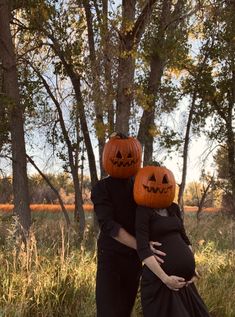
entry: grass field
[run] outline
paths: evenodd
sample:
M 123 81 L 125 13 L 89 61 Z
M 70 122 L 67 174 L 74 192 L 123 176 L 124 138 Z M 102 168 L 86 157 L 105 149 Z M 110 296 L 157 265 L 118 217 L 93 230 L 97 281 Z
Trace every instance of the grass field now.
M 95 285 L 96 256 L 95 247 L 95 238 L 92 232 L 92 228 L 89 224 L 86 233 L 87 238 L 81 246 L 77 242 L 76 225 L 72 226 L 70 230 L 66 232 L 63 216 L 59 213 L 45 212 L 33 212 L 33 225 L 27 250 L 15 239 L 14 230 L 14 223 L 11 217 L 5 217 L 5 213 L 0 219 L 0 316 L 13 317 L 53 317 L 73 316 L 78 317 L 95 317 L 95 297 L 94 293 Z M 208 306 L 213 317 L 235 317 L 235 222 L 221 213 L 209 213 L 204 214 L 199 224 L 197 224 L 195 213 L 186 213 L 185 220 L 186 229 L 194 247 L 198 270 L 200 271 L 201 277 L 197 283 L 199 291 Z M 135 309 L 133 316 L 138 317 L 142 316 L 139 298 L 137 298 Z M 91 222 L 92 212 L 86 213 L 87 223 Z

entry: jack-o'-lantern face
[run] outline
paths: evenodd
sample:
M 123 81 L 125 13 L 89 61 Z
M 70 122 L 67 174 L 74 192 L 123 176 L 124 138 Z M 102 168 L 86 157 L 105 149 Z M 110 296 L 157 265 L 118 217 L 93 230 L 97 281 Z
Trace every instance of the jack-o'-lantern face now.
M 107 173 L 113 177 L 120 178 L 127 178 L 136 174 L 139 168 L 140 168 L 142 151 L 141 146 L 138 140 L 132 137 L 127 137 L 122 134 L 117 133 L 115 136 L 111 137 L 105 145 L 103 152 L 102 159 L 104 169 Z
M 175 181 L 174 176 L 172 172 L 166 168 L 162 166 L 145 166 L 139 170 L 135 178 L 134 191 L 134 198 L 137 204 L 148 207 L 153 208 L 165 208 L 169 207 L 172 203 L 174 199 L 175 193 Z

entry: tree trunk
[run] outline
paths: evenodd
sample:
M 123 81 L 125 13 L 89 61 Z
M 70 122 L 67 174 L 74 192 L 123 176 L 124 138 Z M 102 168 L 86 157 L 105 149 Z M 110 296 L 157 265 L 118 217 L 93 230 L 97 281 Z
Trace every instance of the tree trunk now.
M 92 91 L 94 104 L 95 108 L 96 118 L 95 126 L 96 130 L 96 134 L 98 141 L 99 153 L 100 173 L 101 177 L 104 176 L 104 172 L 102 162 L 102 155 L 105 142 L 105 127 L 103 118 L 104 116 L 104 107 L 101 89 L 100 83 L 101 81 L 101 67 L 96 55 L 95 44 L 94 34 L 93 29 L 92 16 L 91 9 L 89 1 L 84 0 L 83 5 L 85 9 L 87 25 L 88 39 L 90 55 L 90 65 L 92 70 L 91 75 L 92 75 L 93 87 Z
M 82 96 L 80 88 L 80 78 L 73 73 L 71 73 L 70 76 L 75 92 L 76 98 L 78 105 L 80 119 L 81 127 L 84 138 L 84 140 L 88 157 L 89 167 L 91 179 L 91 186 L 94 186 L 98 179 L 94 152 L 93 150 L 89 132 L 86 119 L 85 112 L 85 108 L 82 100 Z
M 153 152 L 153 144 L 154 138 L 153 134 L 151 130 L 155 126 L 154 122 L 155 114 L 155 108 L 156 96 L 161 82 L 161 78 L 163 73 L 164 63 L 157 54 L 151 56 L 150 73 L 148 83 L 147 95 L 150 96 L 149 101 L 150 99 L 147 109 L 144 110 L 141 118 L 139 130 L 138 135 L 138 139 L 142 145 L 144 149 L 144 166 L 147 162 L 152 160 Z
M 130 32 L 127 32 L 128 25 L 133 24 L 134 26 L 135 12 L 136 0 L 131 0 L 127 1 L 123 0 L 122 11 L 122 24 L 121 33 L 123 34 L 127 33 L 126 35 L 121 37 L 120 44 L 118 75 L 117 101 L 116 118 L 116 130 L 123 133 L 128 135 L 129 131 L 129 123 L 131 102 L 133 98 L 133 84 L 134 80 L 135 60 L 133 57 L 133 37 Z
M 7 141 L 8 138 L 9 124 L 7 117 L 7 115 L 5 105 L 1 99 L 0 97 L 0 116 L 1 120 L 0 123 L 0 153 L 3 146 Z M 2 93 L 0 89 L 0 94 L 3 94 L 3 91 Z
M 10 123 L 12 150 L 13 188 L 14 196 L 14 213 L 19 216 L 19 221 L 23 235 L 27 234 L 31 224 L 31 214 L 29 204 L 28 184 L 27 173 L 27 166 L 25 146 L 24 131 L 23 108 L 22 104 L 20 104 L 20 100 L 19 87 L 17 75 L 16 60 L 14 48 L 11 35 L 10 26 L 8 1 L 4 0 L 0 0 L 0 57 L 2 61 L 2 65 L 4 70 L 4 91 L 8 99 L 8 107 Z
M 231 211 L 235 216 L 235 149 L 234 151 L 235 143 L 234 145 L 235 140 L 235 136 L 233 130 L 233 107 L 234 103 L 230 103 L 226 121 L 227 139 L 228 157 L 229 175 L 231 187 L 232 197 Z
M 52 40 L 54 49 L 61 61 L 64 66 L 68 76 L 69 76 L 73 86 L 75 93 L 77 104 L 80 120 L 81 128 L 84 138 L 85 145 L 88 157 L 89 166 L 91 181 L 92 188 L 96 183 L 98 181 L 97 170 L 96 166 L 95 157 L 91 141 L 87 123 L 85 113 L 85 109 L 82 96 L 81 89 L 81 82 L 80 77 L 74 70 L 72 65 L 67 63 L 65 56 L 59 45 L 53 35 L 46 32 L 47 36 Z M 93 223 L 95 232 L 98 232 L 98 224 L 95 214 Z M 81 202 L 78 202 L 78 208 L 81 208 Z M 83 210 L 82 217 L 82 221 L 83 223 L 84 212 Z M 79 200 L 80 193 L 78 197 Z M 84 220 L 85 222 L 85 217 Z
M 200 66 L 199 67 L 198 73 L 196 74 L 194 92 L 193 90 L 191 106 L 189 112 L 186 129 L 184 141 L 183 154 L 183 166 L 181 182 L 179 186 L 178 200 L 178 204 L 183 212 L 183 195 L 186 183 L 187 169 L 188 158 L 188 154 L 190 139 L 190 132 L 194 113 L 195 109 L 195 105 L 198 92 L 198 80 L 200 80 L 200 77 L 208 58 L 208 52 L 207 52 L 204 57 Z
M 53 34 L 48 33 L 47 30 L 44 30 L 45 35 L 49 37 L 53 43 L 53 48 L 55 52 L 60 59 L 72 83 L 75 93 L 78 109 L 80 120 L 81 128 L 84 138 L 87 153 L 88 157 L 89 166 L 91 181 L 91 185 L 94 186 L 98 179 L 96 166 L 94 152 L 93 150 L 89 132 L 85 114 L 85 109 L 82 96 L 81 89 L 81 81 L 80 77 L 73 68 L 73 65 L 68 63 L 65 58 L 66 54 L 62 51 L 60 46 Z
M 164 41 L 166 29 L 170 15 L 171 1 L 167 0 L 164 0 L 162 4 L 161 18 L 159 24 L 159 29 L 156 36 L 152 41 L 152 45 L 150 55 L 150 72 L 148 81 L 147 94 L 150 97 L 147 109 L 144 110 L 141 118 L 139 130 L 138 134 L 138 138 L 144 149 L 144 166 L 149 161 L 151 161 L 153 156 L 153 147 L 154 137 L 153 133 L 155 126 L 154 120 L 155 118 L 155 106 L 157 94 L 160 86 L 164 68 L 165 62 L 164 56 L 160 57 L 158 52 L 164 50 Z
M 133 100 L 134 87 L 135 55 L 139 42 L 151 15 L 153 6 L 158 1 L 154 0 L 150 0 L 146 1 L 145 5 L 137 19 L 135 21 L 135 12 L 136 0 L 123 0 L 122 5 L 122 25 L 120 33 L 120 40 L 119 61 L 118 72 L 117 93 L 116 126 L 116 131 L 128 134 L 129 130 L 129 123 L 131 108 L 131 103 Z
M 105 95 L 106 107 L 108 114 L 108 134 L 111 134 L 114 130 L 114 103 L 115 93 L 113 85 L 112 76 L 112 53 L 110 47 L 110 31 L 108 25 L 108 0 L 102 0 L 103 8 L 103 32 L 101 32 L 102 39 L 103 45 L 103 53 L 104 51 L 103 58 L 104 67 L 105 87 Z
M 183 156 L 183 166 L 182 173 L 181 182 L 179 186 L 178 201 L 178 203 L 182 211 L 183 211 L 183 195 L 186 183 L 187 170 L 188 154 L 190 138 L 190 133 L 191 127 L 194 111 L 197 93 L 198 92 L 194 91 L 192 99 L 191 107 L 190 108 L 187 123 L 186 130 L 184 139 Z
M 63 114 L 60 105 L 58 101 L 53 94 L 47 82 L 43 76 L 34 67 L 35 73 L 36 71 L 39 77 L 42 81 L 45 88 L 48 94 L 51 98 L 55 105 L 58 113 L 59 119 L 60 124 L 65 143 L 67 147 L 69 164 L 71 171 L 74 186 L 75 196 L 75 216 L 76 218 L 79 222 L 79 230 L 80 238 L 82 239 L 84 234 L 85 228 L 85 218 L 83 206 L 81 188 L 79 184 L 78 172 L 78 168 L 76 168 L 76 162 L 74 161 L 72 144 L 65 124 Z

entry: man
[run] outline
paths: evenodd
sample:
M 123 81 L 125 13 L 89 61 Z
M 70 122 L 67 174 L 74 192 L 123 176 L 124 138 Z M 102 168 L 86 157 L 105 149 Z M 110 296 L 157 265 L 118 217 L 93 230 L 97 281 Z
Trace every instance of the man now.
M 142 265 L 136 251 L 135 226 L 135 214 L 136 206 L 133 196 L 133 177 L 140 166 L 141 160 L 141 147 L 139 143 L 136 139 L 128 137 L 120 133 L 112 134 L 105 146 L 103 156 L 103 166 L 109 176 L 97 182 L 92 191 L 91 197 L 100 228 L 100 233 L 97 244 L 97 261 L 96 294 L 97 317 L 130 317 L 134 304 L 138 288 Z M 164 253 L 153 247 L 160 244 L 152 242 L 151 247 L 155 253 L 158 261 L 162 262 L 164 261 L 156 255 L 164 256 Z M 111 161 L 114 165 L 109 165 Z

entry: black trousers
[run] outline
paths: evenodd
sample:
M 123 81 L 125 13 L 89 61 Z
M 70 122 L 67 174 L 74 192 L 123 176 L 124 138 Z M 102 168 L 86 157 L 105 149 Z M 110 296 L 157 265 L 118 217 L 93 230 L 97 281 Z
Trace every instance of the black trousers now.
M 136 253 L 124 254 L 117 253 L 111 250 L 98 250 L 96 285 L 96 295 L 97 317 L 130 317 L 137 293 L 139 284 L 139 280 L 141 273 L 141 263 Z

